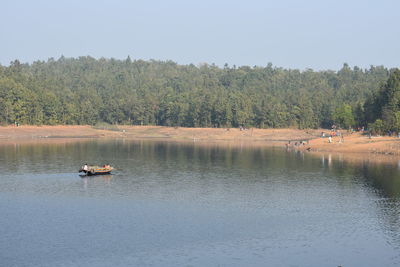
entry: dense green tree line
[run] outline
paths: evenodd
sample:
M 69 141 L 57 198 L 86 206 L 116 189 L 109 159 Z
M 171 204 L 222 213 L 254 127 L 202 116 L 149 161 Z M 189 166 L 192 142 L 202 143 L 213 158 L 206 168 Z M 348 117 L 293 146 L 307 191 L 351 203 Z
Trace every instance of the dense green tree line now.
M 14 123 L 39 125 L 44 124 L 95 124 L 101 122 L 114 124 L 155 125 L 197 127 L 237 127 L 242 125 L 246 127 L 290 127 L 305 128 L 328 127 L 335 123 L 343 127 L 363 125 L 376 120 L 381 114 L 391 120 L 397 119 L 386 110 L 392 110 L 397 103 L 390 103 L 375 112 L 369 109 L 387 98 L 378 97 L 379 90 L 388 79 L 391 71 L 381 66 L 363 70 L 357 67 L 351 68 L 346 64 L 338 71 L 318 71 L 308 70 L 302 71 L 275 67 L 269 64 L 265 67 L 231 66 L 226 65 L 222 68 L 214 65 L 179 65 L 171 61 L 152 61 L 135 60 L 95 59 L 90 57 L 68 58 L 62 57 L 57 60 L 37 61 L 30 64 L 22 64 L 16 60 L 8 66 L 0 66 L 0 123 L 4 125 Z
M 396 69 L 391 72 L 389 77 L 386 83 L 382 85 L 380 89 L 372 94 L 366 101 L 364 106 L 365 110 L 365 114 L 364 121 L 367 122 L 369 127 L 373 132 L 381 134 L 390 134 L 394 132 L 400 133 L 400 70 Z

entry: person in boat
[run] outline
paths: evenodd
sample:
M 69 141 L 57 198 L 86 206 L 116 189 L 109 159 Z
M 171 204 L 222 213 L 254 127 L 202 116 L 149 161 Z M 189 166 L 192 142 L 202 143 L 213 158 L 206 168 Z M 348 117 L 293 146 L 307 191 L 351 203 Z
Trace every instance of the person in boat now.
M 88 165 L 86 162 L 83 168 L 83 170 L 87 172 L 89 168 L 88 169 Z

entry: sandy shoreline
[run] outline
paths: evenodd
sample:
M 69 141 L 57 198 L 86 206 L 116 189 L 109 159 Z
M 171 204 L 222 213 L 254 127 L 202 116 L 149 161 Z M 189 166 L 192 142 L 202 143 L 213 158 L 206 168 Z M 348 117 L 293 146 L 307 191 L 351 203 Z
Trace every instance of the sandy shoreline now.
M 318 137 L 319 130 L 304 130 L 306 131 L 291 129 L 250 129 L 242 130 L 234 128 L 227 129 L 223 128 L 191 128 L 173 127 L 151 126 L 112 126 L 108 128 L 96 128 L 89 126 L 21 126 L 17 127 L 11 126 L 0 127 L 0 143 L 5 142 L 9 140 L 18 141 L 28 140 L 66 138 L 116 138 L 139 139 L 179 140 L 210 141 L 250 141 L 279 142 L 283 144 L 289 140 L 308 140 Z
M 289 141 L 291 141 L 288 149 L 293 149 L 318 154 L 332 153 L 340 155 L 346 155 L 346 158 L 357 158 L 361 159 L 370 158 L 379 158 L 381 157 L 396 160 L 400 157 L 400 138 L 394 137 L 369 137 L 360 133 L 345 133 L 342 140 L 338 137 L 334 137 L 332 143 L 328 143 L 328 138 L 320 138 L 321 129 L 310 129 L 306 130 L 290 129 L 258 129 L 254 128 L 250 129 L 242 130 L 234 128 L 227 129 L 223 128 L 192 128 L 172 127 L 150 126 L 111 126 L 102 128 L 87 126 L 8 126 L 6 127 L 0 127 L 0 144 L 14 143 L 46 143 L 71 142 L 79 140 L 95 139 L 119 138 L 137 140 L 141 139 L 167 141 L 221 144 L 256 146 L 271 146 L 286 147 Z M 296 142 L 307 141 L 305 145 L 295 145 Z

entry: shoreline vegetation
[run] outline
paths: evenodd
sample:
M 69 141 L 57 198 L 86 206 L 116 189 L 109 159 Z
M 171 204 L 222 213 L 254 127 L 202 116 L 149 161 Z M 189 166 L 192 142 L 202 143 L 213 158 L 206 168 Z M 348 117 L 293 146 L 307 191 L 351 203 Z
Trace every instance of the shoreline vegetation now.
M 270 63 L 266 66 L 220 66 L 204 64 L 198 66 L 178 64 L 172 61 L 136 60 L 97 59 L 90 57 L 69 58 L 61 57 L 57 60 L 36 61 L 31 64 L 14 61 L 8 66 L 0 66 L 0 125 L 20 124 L 25 125 L 94 125 L 101 123 L 124 125 L 149 125 L 210 128 L 217 127 L 291 128 L 306 129 L 329 128 L 335 125 L 344 129 L 363 127 L 380 134 L 390 132 L 400 132 L 400 112 L 398 108 L 400 85 L 400 72 L 397 68 L 390 69 L 383 66 L 372 66 L 368 69 L 362 69 L 356 66 L 352 68 L 345 62 L 340 70 L 315 71 L 311 70 L 286 69 L 274 66 Z
M 369 136 L 360 132 L 351 133 L 343 131 L 341 137 L 333 137 L 330 144 L 328 138 L 322 138 L 321 133 L 327 131 L 323 129 L 311 129 L 301 130 L 295 129 L 221 128 L 188 128 L 182 127 L 148 126 L 104 125 L 96 126 L 12 126 L 0 126 L 0 145 L 8 144 L 73 142 L 79 139 L 116 139 L 139 140 L 150 140 L 176 142 L 195 142 L 199 144 L 252 146 L 266 146 L 279 147 L 316 154 L 333 154 L 340 157 L 342 155 L 348 159 L 370 160 L 377 161 L 397 161 L 400 157 L 400 138 L 385 136 Z
M 27 143 L 31 142 L 54 143 L 70 142 L 77 139 L 100 138 L 145 139 L 186 142 L 195 142 L 202 145 L 259 146 L 270 146 L 285 147 L 289 150 L 317 153 L 331 153 L 351 155 L 360 154 L 359 158 L 363 160 L 379 156 L 400 158 L 400 139 L 392 136 L 400 136 L 400 70 L 396 68 L 390 69 L 380 66 L 368 69 L 350 68 L 346 63 L 339 71 L 302 71 L 278 68 L 269 63 L 266 67 L 218 67 L 214 65 L 180 65 L 174 62 L 132 60 L 96 59 L 90 57 L 68 58 L 62 57 L 57 60 L 50 59 L 46 62 L 37 61 L 31 64 L 21 64 L 17 59 L 7 67 L 0 66 L 0 125 L 15 125 L 0 127 L 0 143 Z M 325 128 L 340 129 L 367 129 L 373 137 L 357 132 L 344 132 L 339 136 L 320 138 Z M 27 125 L 59 125 L 55 126 L 31 126 Z

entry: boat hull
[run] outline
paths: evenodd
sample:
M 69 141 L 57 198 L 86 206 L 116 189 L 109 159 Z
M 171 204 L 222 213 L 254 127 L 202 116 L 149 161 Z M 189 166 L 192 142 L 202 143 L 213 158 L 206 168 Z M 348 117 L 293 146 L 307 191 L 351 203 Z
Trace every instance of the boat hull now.
M 88 170 L 84 170 L 82 167 L 79 171 L 80 172 L 82 172 L 89 176 L 98 175 L 110 174 L 113 169 L 113 167 L 101 167 L 96 166 L 92 167 L 89 167 Z
M 97 171 L 93 172 L 89 171 L 84 171 L 85 174 L 89 176 L 98 175 L 110 174 L 112 172 L 110 171 Z

